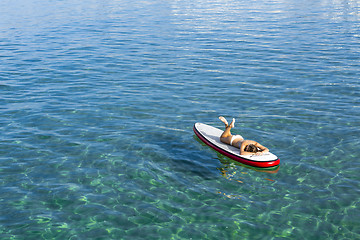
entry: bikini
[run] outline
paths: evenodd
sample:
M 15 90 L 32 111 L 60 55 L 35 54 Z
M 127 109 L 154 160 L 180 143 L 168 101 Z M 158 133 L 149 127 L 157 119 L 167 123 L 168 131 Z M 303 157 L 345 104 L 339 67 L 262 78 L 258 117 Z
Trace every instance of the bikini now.
M 244 138 L 240 135 L 233 135 L 230 142 L 230 145 L 232 145 L 232 144 L 235 139 L 242 138 L 242 141 L 239 142 L 239 146 L 240 148 L 241 144 L 244 140 Z

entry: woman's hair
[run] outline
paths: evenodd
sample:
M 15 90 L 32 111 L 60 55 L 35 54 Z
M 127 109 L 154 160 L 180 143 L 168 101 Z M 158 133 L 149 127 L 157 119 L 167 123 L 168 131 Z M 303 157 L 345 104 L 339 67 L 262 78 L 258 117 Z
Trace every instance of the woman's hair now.
M 257 147 L 253 144 L 250 144 L 246 146 L 244 150 L 248 152 L 254 152 L 255 153 L 259 151 Z

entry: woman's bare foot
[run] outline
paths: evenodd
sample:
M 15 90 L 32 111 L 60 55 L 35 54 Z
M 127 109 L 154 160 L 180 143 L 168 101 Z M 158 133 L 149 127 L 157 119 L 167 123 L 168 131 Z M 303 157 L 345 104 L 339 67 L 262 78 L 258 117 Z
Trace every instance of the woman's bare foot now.
M 219 117 L 219 118 L 225 125 L 225 127 L 228 127 L 228 123 L 226 119 L 222 116 Z
M 236 127 L 234 126 L 235 122 L 235 118 L 233 118 L 231 123 L 230 126 L 232 128 Z

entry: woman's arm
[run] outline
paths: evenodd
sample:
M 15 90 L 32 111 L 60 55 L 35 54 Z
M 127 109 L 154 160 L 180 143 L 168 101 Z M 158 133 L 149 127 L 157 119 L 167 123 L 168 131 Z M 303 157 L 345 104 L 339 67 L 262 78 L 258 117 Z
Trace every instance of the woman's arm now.
M 247 152 L 244 150 L 247 145 L 248 145 L 247 141 L 243 141 L 240 147 L 240 155 L 253 155 L 253 153 L 249 152 Z
M 240 154 L 243 155 L 262 155 L 264 153 L 268 153 L 269 151 L 270 150 L 259 143 L 255 141 L 250 140 L 246 140 L 241 144 L 240 149 Z M 250 152 L 245 151 L 245 147 L 249 144 L 253 144 L 260 149 L 260 151 L 256 153 Z
M 268 153 L 269 151 L 270 150 L 266 147 L 265 147 L 259 143 L 257 143 L 254 145 L 260 149 L 262 153 Z
M 245 151 L 245 147 L 250 144 L 252 144 L 256 146 L 257 142 L 256 142 L 252 140 L 247 140 L 243 141 L 240 147 L 240 155 L 253 155 L 257 154 L 253 152 L 249 152 Z
M 255 155 L 255 153 L 251 152 L 244 151 L 240 151 L 240 155 Z

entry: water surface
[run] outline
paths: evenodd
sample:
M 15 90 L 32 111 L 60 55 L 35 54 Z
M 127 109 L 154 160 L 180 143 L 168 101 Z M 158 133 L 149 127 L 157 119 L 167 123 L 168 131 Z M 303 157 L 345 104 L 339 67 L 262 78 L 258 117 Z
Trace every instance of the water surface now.
M 358 173 L 360 169 L 360 86 L 359 81 L 360 57 L 360 11 L 358 1 L 264 1 L 221 0 L 171 1 L 154 0 L 138 1 L 14 1 L 5 0 L 0 2 L 0 124 L 2 131 L 0 138 L 0 234 L 2 239 L 354 239 L 360 238 L 360 179 Z M 198 141 L 191 128 L 196 121 L 222 128 L 218 115 L 237 119 L 234 133 L 260 142 L 281 158 L 280 168 L 270 171 L 262 171 L 244 166 L 220 155 Z

